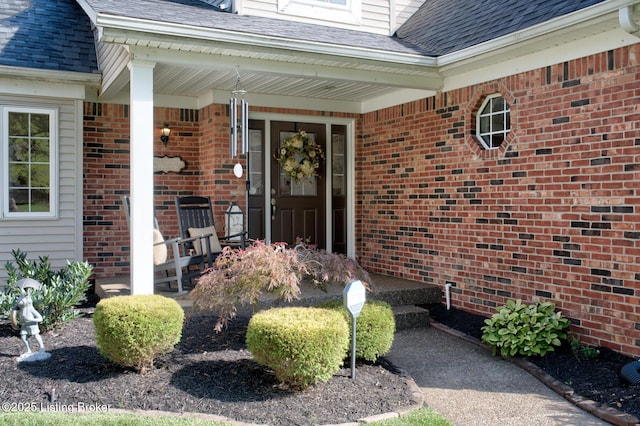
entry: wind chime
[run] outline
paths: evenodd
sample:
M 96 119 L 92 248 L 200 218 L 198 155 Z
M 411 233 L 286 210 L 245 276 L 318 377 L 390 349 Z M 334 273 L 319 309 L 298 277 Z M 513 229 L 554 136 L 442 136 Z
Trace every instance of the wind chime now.
M 229 100 L 230 136 L 230 156 L 232 161 L 238 156 L 237 162 L 234 167 L 234 175 L 239 178 L 243 175 L 243 171 L 239 156 L 245 154 L 248 150 L 248 135 L 249 137 L 248 124 L 249 108 L 248 103 L 244 100 L 244 96 L 247 92 L 242 86 L 239 71 L 236 69 L 237 78 L 234 90 L 231 92 L 232 96 Z

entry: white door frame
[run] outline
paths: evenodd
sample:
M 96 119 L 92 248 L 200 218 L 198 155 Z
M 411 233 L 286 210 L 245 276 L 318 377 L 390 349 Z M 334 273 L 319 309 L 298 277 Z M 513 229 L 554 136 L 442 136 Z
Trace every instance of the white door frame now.
M 355 259 L 355 135 L 355 118 L 328 117 L 285 114 L 264 113 L 258 112 L 254 113 L 250 112 L 248 117 L 252 120 L 261 120 L 265 122 L 264 174 L 265 184 L 264 198 L 266 243 L 271 243 L 271 222 L 270 218 L 271 204 L 271 155 L 272 150 L 271 137 L 271 121 L 282 121 L 304 123 L 314 123 L 325 124 L 327 137 L 326 150 L 327 172 L 324 181 L 326 190 L 325 213 L 326 250 L 332 251 L 332 243 L 331 234 L 332 230 L 331 199 L 332 195 L 331 150 L 331 125 L 345 125 L 347 141 L 346 147 L 347 161 L 345 165 L 347 173 L 347 222 L 346 226 L 347 232 L 347 255 Z

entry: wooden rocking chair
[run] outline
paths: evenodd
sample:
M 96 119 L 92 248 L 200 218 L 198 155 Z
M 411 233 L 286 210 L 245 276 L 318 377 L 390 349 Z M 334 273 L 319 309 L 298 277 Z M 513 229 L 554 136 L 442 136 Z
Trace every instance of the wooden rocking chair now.
M 209 267 L 211 267 L 217 256 L 221 253 L 224 246 L 228 246 L 245 248 L 247 231 L 245 231 L 219 238 L 216 231 L 211 199 L 203 196 L 186 196 L 184 197 L 176 197 L 176 206 L 181 238 L 185 240 L 191 240 L 191 243 L 187 243 L 187 247 L 194 250 L 196 254 L 203 255 Z
M 154 270 L 155 274 L 154 285 L 167 284 L 158 288 L 164 290 L 177 291 L 178 294 L 185 294 L 184 285 L 192 286 L 192 280 L 200 276 L 205 267 L 205 257 L 193 251 L 194 244 L 208 248 L 209 240 L 204 236 L 198 236 L 186 238 L 174 238 L 165 240 L 160 231 L 158 225 L 157 218 L 154 217 Z M 128 224 L 130 215 L 130 200 L 128 196 L 123 196 L 123 204 Z M 172 287 L 174 280 L 176 285 Z

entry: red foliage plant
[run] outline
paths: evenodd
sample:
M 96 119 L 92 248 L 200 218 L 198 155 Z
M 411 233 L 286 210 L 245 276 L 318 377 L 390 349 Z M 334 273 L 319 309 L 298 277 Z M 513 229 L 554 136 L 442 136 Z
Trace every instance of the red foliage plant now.
M 227 246 L 216 260 L 213 268 L 208 269 L 199 279 L 191 295 L 194 301 L 194 310 L 202 312 L 216 312 L 219 316 L 214 330 L 219 332 L 236 316 L 238 306 L 251 305 L 256 309 L 261 295 L 266 293 L 286 302 L 299 298 L 301 293 L 300 284 L 303 279 L 310 278 L 313 283 L 320 286 L 328 282 L 346 282 L 359 278 L 368 288 L 371 278 L 354 260 L 342 255 L 315 249 L 303 244 L 290 248 L 284 243 L 266 244 L 262 241 L 257 241 L 245 249 L 234 249 Z

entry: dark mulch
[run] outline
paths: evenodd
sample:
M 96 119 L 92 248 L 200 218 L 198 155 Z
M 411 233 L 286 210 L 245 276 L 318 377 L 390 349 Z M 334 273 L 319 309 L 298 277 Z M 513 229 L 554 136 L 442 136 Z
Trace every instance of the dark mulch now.
M 395 410 L 411 404 L 411 390 L 406 377 L 387 362 L 357 365 L 355 379 L 351 379 L 350 362 L 329 381 L 312 386 L 303 391 L 295 391 L 279 385 L 271 371 L 253 361 L 243 342 L 248 321 L 245 317 L 233 321 L 228 329 L 219 335 L 213 331 L 216 317 L 194 316 L 186 320 L 182 339 L 173 352 L 158 359 L 152 372 L 144 376 L 117 366 L 103 358 L 97 350 L 90 307 L 84 307 L 85 316 L 70 323 L 58 332 L 44 334 L 45 347 L 53 355 L 49 361 L 17 364 L 14 358 L 26 349 L 17 334 L 6 324 L 0 326 L 0 370 L 3 376 L 0 385 L 0 400 L 4 403 L 23 403 L 48 404 L 52 388 L 56 388 L 56 403 L 72 405 L 80 403 L 86 406 L 106 404 L 113 408 L 209 413 L 249 423 L 299 425 L 340 423 Z
M 626 364 L 635 360 L 609 349 L 601 347 L 597 348 L 600 352 L 597 358 L 592 360 L 578 359 L 573 353 L 569 345 L 565 344 L 560 348 L 541 357 L 532 357 L 528 359 L 550 375 L 574 389 L 576 393 L 594 401 L 640 418 L 640 385 L 630 385 L 620 374 L 621 368 Z M 480 340 L 482 333 L 481 328 L 484 324 L 485 317 L 468 313 L 454 308 L 447 310 L 443 304 L 429 306 L 432 318 L 441 323 Z

